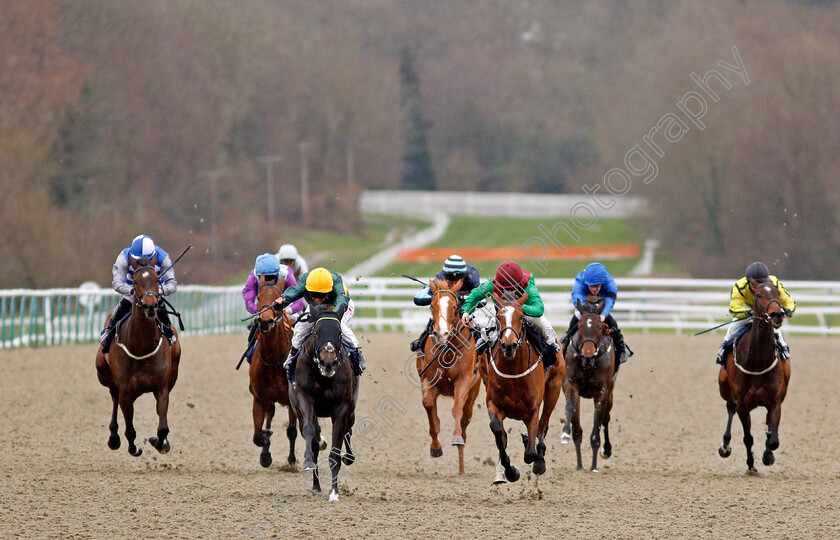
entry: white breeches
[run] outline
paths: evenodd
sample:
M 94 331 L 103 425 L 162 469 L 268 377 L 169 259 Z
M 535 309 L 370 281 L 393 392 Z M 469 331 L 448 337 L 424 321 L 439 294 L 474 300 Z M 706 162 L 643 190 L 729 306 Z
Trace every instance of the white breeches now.
M 348 324 L 354 313 L 354 305 L 352 300 L 350 300 L 347 309 L 341 319 L 342 339 L 354 348 L 358 348 L 359 343 L 353 331 Z M 301 347 L 303 342 L 310 332 L 314 323 L 307 321 L 303 322 L 299 321 L 295 324 L 292 339 L 292 346 L 297 349 Z M 309 313 L 309 306 L 302 313 Z

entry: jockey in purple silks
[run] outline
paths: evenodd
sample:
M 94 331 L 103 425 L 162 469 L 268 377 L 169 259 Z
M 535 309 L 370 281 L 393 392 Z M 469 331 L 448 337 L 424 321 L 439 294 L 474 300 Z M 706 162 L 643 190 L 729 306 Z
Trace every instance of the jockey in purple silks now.
M 258 310 L 256 299 L 260 284 L 267 285 L 276 285 L 285 277 L 284 290 L 297 285 L 294 273 L 285 265 L 281 265 L 275 255 L 266 253 L 257 257 L 254 269 L 250 272 L 242 293 L 246 309 L 250 314 L 256 314 Z M 249 364 L 255 348 L 256 341 L 255 337 L 257 328 L 256 319 L 249 325 L 248 348 L 245 355 Z M 306 305 L 302 299 L 292 303 L 283 309 L 288 316 L 293 323 L 296 315 L 303 311 Z

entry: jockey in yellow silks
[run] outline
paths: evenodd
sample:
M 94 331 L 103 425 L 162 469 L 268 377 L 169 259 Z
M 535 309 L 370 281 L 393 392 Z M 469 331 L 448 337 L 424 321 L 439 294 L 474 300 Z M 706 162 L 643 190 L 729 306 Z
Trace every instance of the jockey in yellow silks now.
M 779 301 L 787 317 L 792 317 L 796 308 L 796 304 L 777 277 L 769 274 L 768 268 L 762 262 L 754 262 L 748 266 L 745 277 L 738 280 L 732 287 L 729 311 L 734 318 L 734 322 L 730 325 L 724 340 L 719 349 L 717 359 L 718 364 L 725 365 L 725 358 L 726 354 L 735 341 L 744 331 L 744 327 L 749 323 L 755 299 L 749 284 L 750 279 L 760 282 L 770 281 L 779 290 Z M 786 359 L 790 358 L 789 348 L 783 337 L 780 329 L 776 328 L 774 332 L 777 346 L 781 358 Z

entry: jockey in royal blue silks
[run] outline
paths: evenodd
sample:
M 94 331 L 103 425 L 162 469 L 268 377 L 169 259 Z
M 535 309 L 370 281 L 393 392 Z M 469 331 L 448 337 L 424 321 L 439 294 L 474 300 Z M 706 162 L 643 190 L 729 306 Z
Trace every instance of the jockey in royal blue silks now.
M 177 283 L 171 261 L 168 253 L 156 245 L 150 237 L 143 235 L 138 235 L 133 241 L 130 247 L 124 249 L 118 254 L 112 269 L 112 285 L 115 291 L 123 295 L 101 335 L 100 342 L 102 346 L 103 353 L 108 353 L 116 324 L 128 315 L 131 311 L 133 303 L 134 284 L 133 277 L 135 270 L 143 266 L 152 266 L 158 274 L 166 267 L 166 272 L 159 277 L 159 292 L 165 296 L 177 291 Z M 165 305 L 162 301 L 158 306 L 157 317 L 170 344 L 174 344 L 177 338 L 172 327 Z
M 623 335 L 611 313 L 617 297 L 618 289 L 614 279 L 603 264 L 595 262 L 590 264 L 582 271 L 577 274 L 571 296 L 573 305 L 584 304 L 588 296 L 598 296 L 605 299 L 605 304 L 600 316 L 601 320 L 608 325 L 617 354 L 616 371 L 621 363 L 625 362 L 634 353 L 625 344 Z M 577 329 L 580 313 L 575 306 L 575 311 L 565 335 L 562 340 L 562 344 L 564 351 Z
M 460 307 L 472 291 L 480 285 L 480 278 L 478 270 L 465 262 L 463 258 L 457 255 L 451 255 L 445 261 L 441 271 L 436 274 L 435 279 L 445 280 L 449 288 L 455 287 L 460 282 L 463 282 L 457 294 Z M 410 344 L 410 350 L 423 353 L 426 341 L 433 328 L 433 322 L 430 318 L 425 329 L 418 338 Z M 432 297 L 429 285 L 427 285 L 413 297 L 414 304 L 418 306 L 430 306 Z

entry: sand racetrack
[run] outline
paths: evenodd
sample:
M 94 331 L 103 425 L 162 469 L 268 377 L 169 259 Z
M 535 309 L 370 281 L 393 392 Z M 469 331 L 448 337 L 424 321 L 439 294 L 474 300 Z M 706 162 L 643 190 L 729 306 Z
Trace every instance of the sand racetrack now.
M 259 449 L 252 444 L 251 400 L 246 369 L 234 371 L 245 336 L 184 337 L 180 376 L 170 402 L 171 453 L 162 457 L 145 441 L 142 457 L 130 457 L 125 440 L 117 452 L 106 447 L 111 402 L 107 390 L 98 384 L 94 367 L 94 344 L 0 351 L 0 538 L 386 538 L 472 537 L 495 538 L 586 536 L 630 538 L 665 537 L 840 538 L 840 416 L 838 339 L 789 336 L 793 357 L 791 386 L 783 410 L 776 465 L 762 466 L 764 409 L 752 413 L 758 476 L 747 476 L 740 423 L 734 422 L 731 458 L 724 460 L 716 455 L 725 424 L 725 408 L 717 390 L 714 354 L 721 336 L 627 335 L 636 354 L 618 376 L 611 432 L 615 455 L 595 473 L 574 471 L 574 446 L 558 444 L 564 413 L 560 403 L 552 420 L 547 457 L 548 472 L 537 480 L 522 461 L 523 449 L 516 436 L 509 446 L 513 462 L 523 473 L 519 483 L 491 486 L 496 456 L 482 391 L 466 443 L 467 475 L 457 477 L 457 454 L 449 444 L 452 434 L 451 401 L 440 401 L 444 457 L 430 458 L 428 427 L 419 392 L 402 374 L 411 338 L 403 333 L 361 334 L 370 366 L 362 381 L 356 421 L 367 416 L 381 426 L 380 439 L 369 446 L 356 440 L 357 464 L 342 469 L 340 502 L 308 494 L 311 476 L 286 468 L 285 411 L 278 411 L 272 440 L 273 466 L 264 470 L 258 463 Z M 153 435 L 157 421 L 151 394 L 137 401 L 135 422 L 139 439 Z M 584 464 L 587 457 L 592 404 L 583 408 Z M 385 405 L 377 415 L 377 404 L 388 395 L 403 409 Z M 505 425 L 516 435 L 522 424 L 508 420 Z M 299 437 L 296 450 L 300 464 L 304 447 Z M 330 422 L 321 422 L 328 437 Z

